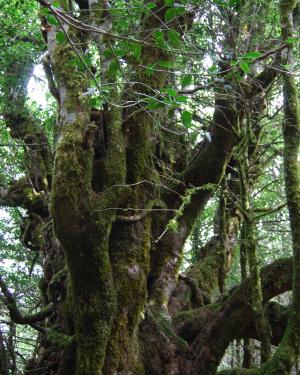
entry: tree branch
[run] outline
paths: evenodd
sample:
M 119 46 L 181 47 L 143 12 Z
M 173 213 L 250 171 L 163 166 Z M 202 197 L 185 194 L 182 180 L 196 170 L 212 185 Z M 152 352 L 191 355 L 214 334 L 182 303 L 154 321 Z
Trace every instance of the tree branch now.
M 23 315 L 19 310 L 15 299 L 4 281 L 0 275 L 0 288 L 5 298 L 5 304 L 9 311 L 10 317 L 12 321 L 18 324 L 25 324 L 34 325 L 34 323 L 41 321 L 52 314 L 53 310 L 53 306 L 49 305 L 42 310 L 36 313 L 29 315 Z
M 195 367 L 199 373 L 204 373 L 207 375 L 214 374 L 230 342 L 235 338 L 241 337 L 251 322 L 252 313 L 251 308 L 248 302 L 250 297 L 250 280 L 248 279 L 231 291 L 228 297 L 220 300 L 214 304 L 195 310 L 194 313 L 188 312 L 181 312 L 174 320 L 178 335 L 192 343 L 191 347 L 194 353 L 195 363 Z M 261 273 L 262 287 L 264 302 L 268 301 L 272 298 L 292 288 L 292 272 L 293 262 L 292 258 L 278 260 L 271 264 L 262 268 Z
M 13 181 L 7 186 L 0 186 L 0 206 L 17 207 L 21 207 L 28 210 L 30 212 L 35 213 L 43 217 L 47 217 L 49 213 L 48 210 L 48 206 L 46 196 L 44 192 L 38 192 L 34 189 L 33 185 L 28 177 L 24 177 L 17 181 Z

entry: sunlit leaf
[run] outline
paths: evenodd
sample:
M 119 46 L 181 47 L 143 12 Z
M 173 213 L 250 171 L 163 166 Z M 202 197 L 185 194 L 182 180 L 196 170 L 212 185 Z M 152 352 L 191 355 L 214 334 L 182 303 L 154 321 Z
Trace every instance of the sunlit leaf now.
M 154 72 L 155 64 L 151 64 L 146 67 L 146 71 L 145 71 L 147 76 L 149 77 L 152 76 Z
M 176 30 L 172 29 L 170 31 L 169 29 L 167 33 L 170 41 L 174 46 L 178 47 L 180 43 L 180 35 Z
M 248 59 L 255 59 L 261 56 L 262 54 L 258 51 L 250 51 L 252 52 L 248 52 L 242 56 L 243 58 Z
M 154 99 L 150 99 L 147 105 L 146 106 L 147 109 L 152 110 L 158 109 L 163 107 L 165 106 L 163 102 L 158 101 Z
M 146 7 L 149 9 L 153 9 L 157 6 L 156 5 L 154 2 L 150 2 L 146 4 Z
M 177 95 L 176 89 L 175 91 L 173 88 L 165 88 L 161 91 L 167 93 L 168 95 L 172 97 L 176 97 Z
M 181 79 L 181 83 L 183 87 L 190 85 L 192 82 L 193 76 L 190 74 L 185 74 Z
M 168 46 L 166 42 L 164 37 L 164 33 L 162 31 L 158 30 L 157 31 L 153 33 L 155 40 L 158 46 L 163 48 L 167 48 Z
M 59 25 L 58 21 L 57 20 L 55 17 L 55 16 L 52 15 L 48 15 L 47 18 L 48 23 L 55 26 Z
M 176 101 L 180 103 L 184 103 L 187 102 L 188 97 L 183 95 L 180 95 L 176 97 Z
M 190 127 L 192 122 L 192 113 L 186 110 L 181 113 L 181 118 L 182 122 L 185 127 Z
M 243 71 L 243 72 L 247 74 L 248 73 L 250 72 L 250 68 L 248 63 L 244 62 L 240 62 L 240 67 Z
M 60 31 L 56 33 L 56 41 L 59 43 L 63 43 L 67 40 L 66 39 L 65 35 L 63 31 Z
M 165 16 L 165 21 L 167 22 L 171 20 L 177 16 L 177 9 L 175 8 L 170 8 L 166 11 Z
M 115 75 L 115 74 L 119 69 L 119 63 L 115 60 L 111 62 L 109 67 L 108 72 L 111 75 Z
M 158 60 L 158 65 L 160 65 L 162 67 L 167 68 L 171 68 L 173 65 L 173 63 L 169 61 L 165 60 L 160 60 L 159 62 Z

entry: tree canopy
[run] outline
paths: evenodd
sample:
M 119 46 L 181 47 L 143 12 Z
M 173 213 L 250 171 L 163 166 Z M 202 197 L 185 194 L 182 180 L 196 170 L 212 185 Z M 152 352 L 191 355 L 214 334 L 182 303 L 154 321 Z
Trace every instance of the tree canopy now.
M 8 2 L 0 0 L 0 198 L 0 312 L 0 374 L 50 375 L 259 375 L 298 374 L 300 341 L 300 195 L 299 162 L 300 123 L 299 110 L 299 40 L 300 0 L 267 1 L 263 0 L 15 0 Z

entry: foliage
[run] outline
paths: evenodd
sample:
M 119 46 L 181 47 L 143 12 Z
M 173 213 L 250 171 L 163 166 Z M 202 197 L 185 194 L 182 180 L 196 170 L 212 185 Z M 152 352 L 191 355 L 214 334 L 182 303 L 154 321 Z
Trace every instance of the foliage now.
M 0 351 L 8 367 L 2 374 L 42 374 L 47 368 L 55 374 L 68 372 L 77 375 L 134 373 L 139 374 L 215 374 L 229 345 L 240 347 L 240 340 L 265 339 L 259 331 L 261 321 L 274 332 L 272 339 L 277 346 L 287 325 L 285 312 L 279 317 L 280 334 L 274 328 L 275 315 L 268 301 L 292 289 L 290 263 L 279 258 L 296 257 L 295 242 L 296 210 L 285 193 L 289 186 L 286 138 L 282 134 L 282 123 L 297 127 L 298 116 L 287 118 L 287 107 L 296 105 L 299 58 L 297 54 L 300 8 L 299 1 L 276 2 L 231 0 L 84 1 L 15 0 L 8 3 L 0 0 L 0 205 L 1 286 Z M 285 362 L 284 338 L 276 354 L 254 373 L 275 374 L 283 363 L 297 363 L 292 353 Z M 39 102 L 28 95 L 29 83 L 46 98 Z M 283 87 L 289 77 L 295 77 L 291 85 Z M 293 289 L 293 310 L 298 291 Z M 235 319 L 239 327 L 232 333 Z M 148 349 L 145 341 L 155 343 Z

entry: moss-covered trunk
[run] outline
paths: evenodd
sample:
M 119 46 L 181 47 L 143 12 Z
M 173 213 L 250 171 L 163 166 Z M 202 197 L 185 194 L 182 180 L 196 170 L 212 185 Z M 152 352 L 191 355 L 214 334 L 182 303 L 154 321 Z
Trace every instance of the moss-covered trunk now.
M 292 367 L 298 359 L 300 344 L 300 182 L 299 159 L 300 133 L 299 97 L 296 81 L 292 73 L 286 70 L 283 73 L 284 113 L 283 129 L 282 127 L 284 142 L 284 163 L 285 185 L 293 247 L 293 299 L 292 306 L 288 323 L 284 336 L 278 348 L 272 357 L 262 366 L 258 369 L 248 370 L 243 370 L 225 371 L 221 374 L 242 375 L 275 375 L 279 374 L 286 375 L 290 374 Z M 294 26 L 297 25 L 297 21 L 293 19 L 293 12 L 298 5 L 299 1 L 295 0 L 283 0 L 281 3 L 281 16 L 282 36 L 283 40 L 287 42 L 287 47 L 284 51 L 282 58 L 283 63 L 293 64 L 293 46 L 287 40 L 294 35 Z
M 242 285 L 225 294 L 224 278 L 231 266 L 243 211 L 249 210 L 249 204 L 239 208 L 240 196 L 235 148 L 240 138 L 248 106 L 273 83 L 275 72 L 258 75 L 253 81 L 248 73 L 237 78 L 227 74 L 235 65 L 221 58 L 215 86 L 215 109 L 208 131 L 198 145 L 189 140 L 189 133 L 173 122 L 177 115 L 169 111 L 174 93 L 169 87 L 175 58 L 165 46 L 165 41 L 175 43 L 191 26 L 194 12 L 181 13 L 167 22 L 172 31 L 165 29 L 166 20 L 176 7 L 165 1 L 151 2 L 147 1 L 141 17 L 138 43 L 129 42 L 125 37 L 113 37 L 111 15 L 106 1 L 75 1 L 81 11 L 72 19 L 71 1 L 54 2 L 53 9 L 47 1 L 41 0 L 41 4 L 55 15 L 60 12 L 59 22 L 45 23 L 48 54 L 45 61 L 53 95 L 57 102 L 57 119 L 54 130 L 53 155 L 48 146 L 46 136 L 26 110 L 26 88 L 33 66 L 31 61 L 20 70 L 12 62 L 7 77 L 21 75 L 7 85 L 9 90 L 21 93 L 17 99 L 18 114 L 10 96 L 5 103 L 4 119 L 13 137 L 28 144 L 27 155 L 30 162 L 25 175 L 0 192 L 7 205 L 20 206 L 28 211 L 23 237 L 24 244 L 42 253 L 44 274 L 40 285 L 42 302 L 46 309 L 29 316 L 20 313 L 9 290 L 0 278 L 0 287 L 8 303 L 11 319 L 21 324 L 39 324 L 39 343 L 32 359 L 27 362 L 25 375 L 214 375 L 229 342 L 242 337 L 265 338 L 257 332 L 263 326 L 255 323 L 255 318 L 263 318 L 262 303 L 291 287 L 291 260 L 283 260 L 263 269 L 261 280 L 256 267 L 254 225 L 245 213 L 244 238 L 247 248 L 251 277 L 250 281 L 244 277 Z M 299 243 L 297 194 L 296 141 L 298 118 L 295 86 L 291 76 L 285 74 L 286 120 L 284 125 L 287 193 L 291 215 L 294 241 Z M 213 235 L 198 255 L 198 262 L 183 275 L 179 275 L 184 245 L 198 217 L 219 185 L 222 192 Z M 299 247 L 295 246 L 295 312 L 299 307 L 298 285 Z M 118 48 L 124 39 L 135 51 L 124 55 Z M 84 58 L 92 48 L 94 59 L 99 59 L 94 66 L 87 66 Z M 102 101 L 91 104 L 89 96 L 96 86 Z M 224 41 L 224 50 L 235 47 L 230 30 Z M 91 15 L 92 25 L 101 29 L 100 33 L 83 30 Z M 231 29 L 239 32 L 239 19 L 231 17 Z M 159 102 L 159 108 L 154 111 L 145 98 Z M 42 153 L 34 146 L 35 142 L 46 143 Z M 121 68 L 130 75 L 130 82 L 125 82 Z M 273 283 L 274 272 L 280 275 L 280 284 Z M 248 304 L 252 281 L 252 310 Z M 65 33 L 65 43 L 61 39 L 61 27 Z M 171 103 L 163 102 L 169 92 Z M 99 71 L 95 78 L 92 67 Z M 114 56 L 114 49 L 123 56 Z

